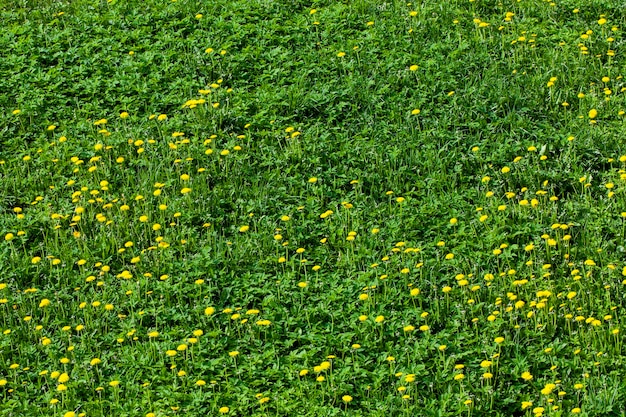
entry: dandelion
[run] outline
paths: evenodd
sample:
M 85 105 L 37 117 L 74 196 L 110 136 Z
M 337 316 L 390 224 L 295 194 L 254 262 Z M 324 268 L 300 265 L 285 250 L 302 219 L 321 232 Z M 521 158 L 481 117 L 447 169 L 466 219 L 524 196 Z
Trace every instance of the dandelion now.
M 541 391 L 542 394 L 545 395 L 550 395 L 556 387 L 556 385 L 552 383 L 547 383 Z
M 327 210 L 327 211 L 321 214 L 320 217 L 320 218 L 324 219 L 328 217 L 333 214 L 333 211 L 331 210 Z

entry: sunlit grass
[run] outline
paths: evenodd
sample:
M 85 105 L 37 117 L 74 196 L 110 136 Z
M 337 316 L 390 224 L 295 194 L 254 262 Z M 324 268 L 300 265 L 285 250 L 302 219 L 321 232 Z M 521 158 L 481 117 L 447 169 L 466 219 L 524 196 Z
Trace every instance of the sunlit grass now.
M 22 3 L 9 1 L 0 13 L 8 28 L 0 40 L 0 171 L 0 410 L 7 415 L 75 416 L 466 415 L 522 416 L 617 415 L 625 392 L 621 325 L 626 267 L 623 258 L 626 221 L 623 60 L 620 55 L 624 10 L 598 1 L 592 5 L 526 0 L 495 5 L 476 1 L 409 3 L 200 2 L 181 0 L 172 2 Z

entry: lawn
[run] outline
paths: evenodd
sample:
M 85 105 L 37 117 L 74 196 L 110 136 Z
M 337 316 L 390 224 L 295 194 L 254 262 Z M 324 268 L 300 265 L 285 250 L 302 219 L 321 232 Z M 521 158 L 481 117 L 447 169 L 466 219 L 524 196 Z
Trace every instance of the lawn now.
M 108 417 L 241 416 L 626 416 L 626 354 L 621 321 L 626 302 L 626 62 L 624 58 L 626 13 L 620 1 L 456 0 L 411 3 L 395 1 L 151 0 L 0 0 L 0 315 L 0 416 Z

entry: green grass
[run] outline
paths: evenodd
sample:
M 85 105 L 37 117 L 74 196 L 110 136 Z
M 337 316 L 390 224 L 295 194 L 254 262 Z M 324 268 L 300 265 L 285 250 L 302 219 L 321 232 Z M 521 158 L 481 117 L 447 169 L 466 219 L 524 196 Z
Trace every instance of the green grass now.
M 626 156 L 623 5 L 616 1 L 514 1 L 380 2 L 222 1 L 0 1 L 0 135 L 0 406 L 0 416 L 459 416 L 624 416 L 626 379 L 621 318 L 625 304 Z

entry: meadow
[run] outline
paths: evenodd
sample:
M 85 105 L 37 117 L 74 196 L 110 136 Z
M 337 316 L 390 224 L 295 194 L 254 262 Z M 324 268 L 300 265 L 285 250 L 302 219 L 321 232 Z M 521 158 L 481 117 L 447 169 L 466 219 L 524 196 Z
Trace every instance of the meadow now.
M 228 416 L 626 416 L 626 355 L 621 320 L 626 302 L 626 125 L 624 34 L 626 11 L 618 0 L 458 0 L 423 2 L 378 1 L 170 0 L 0 0 L 0 233 L 0 416 L 121 417 Z

